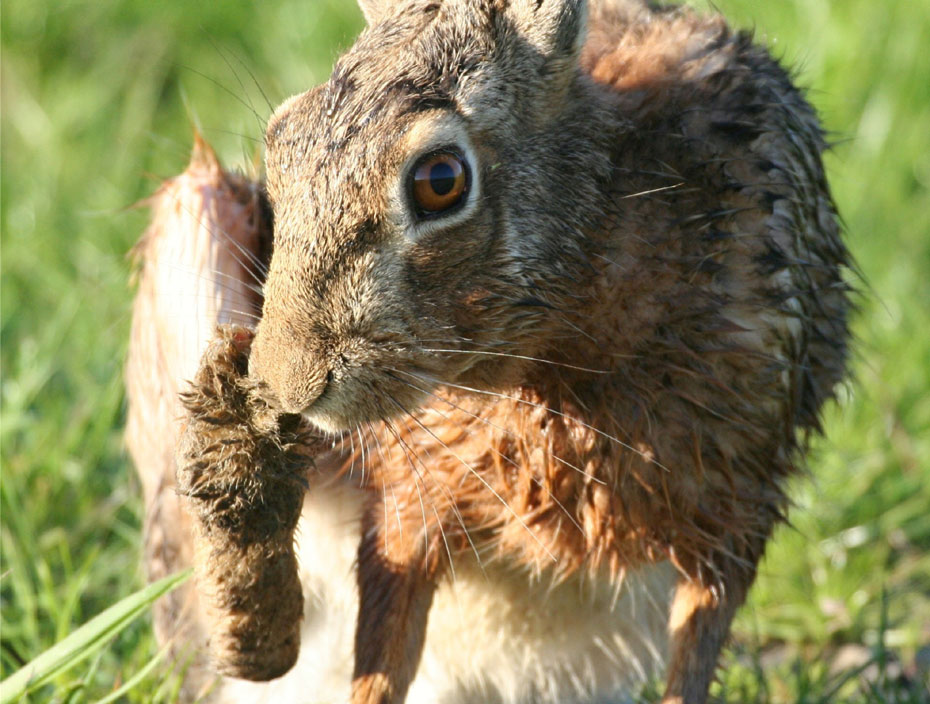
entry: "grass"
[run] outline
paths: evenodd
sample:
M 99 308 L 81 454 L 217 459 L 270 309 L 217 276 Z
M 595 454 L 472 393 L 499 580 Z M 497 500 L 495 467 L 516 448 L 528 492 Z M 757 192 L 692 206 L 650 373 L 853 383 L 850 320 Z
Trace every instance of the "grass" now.
M 61 673 L 71 669 L 84 660 L 92 656 L 137 617 L 150 609 L 155 600 L 190 578 L 193 571 L 189 568 L 159 580 L 121 600 L 95 617 L 2 681 L 3 692 L 0 696 L 0 704 L 7 704 L 22 698 L 53 680 Z M 123 691 L 127 691 L 133 683 L 160 662 L 166 650 L 163 650 L 125 684 L 106 698 L 113 698 Z
M 227 162 L 255 172 L 267 104 L 324 79 L 338 50 L 350 43 L 362 22 L 349 0 L 275 0 L 259 4 L 65 0 L 55 3 L 8 0 L 2 4 L 2 132 L 0 334 L 2 338 L 2 481 L 0 485 L 0 677 L 5 678 L 110 605 L 142 588 L 140 495 L 121 441 L 124 407 L 121 373 L 128 330 L 130 292 L 125 254 L 145 225 L 146 213 L 128 208 L 185 165 L 195 123 Z M 826 439 L 817 442 L 811 461 L 813 479 L 796 483 L 793 527 L 778 531 L 749 602 L 739 618 L 715 697 L 726 702 L 930 702 L 927 670 L 916 666 L 916 655 L 930 643 L 930 128 L 930 63 L 921 58 L 930 29 L 928 0 L 785 0 L 775 3 L 717 0 L 717 6 L 743 26 L 755 26 L 757 36 L 794 67 L 838 144 L 827 160 L 832 182 L 864 280 L 855 330 L 859 341 L 853 381 L 826 415 Z M 110 645 L 34 694 L 34 701 L 84 702 L 116 692 L 122 702 L 168 702 L 175 697 L 179 673 L 156 661 L 159 652 L 146 622 L 138 621 L 120 631 Z M 840 668 L 835 657 L 852 647 L 869 661 Z

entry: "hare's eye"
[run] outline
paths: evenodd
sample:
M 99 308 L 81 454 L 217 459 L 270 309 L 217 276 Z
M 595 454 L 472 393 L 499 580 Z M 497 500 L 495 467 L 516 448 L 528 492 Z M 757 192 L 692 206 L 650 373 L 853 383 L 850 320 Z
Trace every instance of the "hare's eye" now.
M 469 176 L 467 164 L 457 154 L 449 152 L 438 152 L 426 156 L 414 168 L 412 174 L 411 196 L 418 214 L 425 217 L 443 212 L 459 204 L 467 193 Z

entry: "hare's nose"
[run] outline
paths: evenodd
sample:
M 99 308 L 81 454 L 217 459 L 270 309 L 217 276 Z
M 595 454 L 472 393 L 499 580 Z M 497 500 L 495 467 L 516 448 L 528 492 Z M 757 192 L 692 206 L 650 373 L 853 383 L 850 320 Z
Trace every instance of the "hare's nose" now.
M 270 392 L 268 402 L 287 413 L 300 413 L 308 409 L 324 392 L 331 376 L 325 357 L 310 350 L 298 341 L 277 333 L 265 326 L 260 325 L 251 349 L 249 367 L 249 375 L 263 383 Z

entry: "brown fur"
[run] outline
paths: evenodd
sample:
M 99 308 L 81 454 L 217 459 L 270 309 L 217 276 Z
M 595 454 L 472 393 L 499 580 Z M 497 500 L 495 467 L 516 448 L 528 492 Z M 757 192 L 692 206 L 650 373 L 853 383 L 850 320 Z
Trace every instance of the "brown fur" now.
M 255 395 L 246 375 L 252 332 L 239 326 L 224 326 L 208 348 L 189 390 L 181 395 L 187 414 L 177 449 L 177 492 L 187 498 L 194 519 L 193 542 L 198 585 L 210 630 L 210 652 L 217 672 L 246 679 L 265 680 L 280 676 L 294 665 L 299 651 L 299 627 L 304 604 L 292 541 L 302 505 L 304 473 L 323 446 L 300 428 L 300 417 L 276 414 Z
M 784 72 L 748 35 L 732 33 L 720 19 L 632 2 L 593 2 L 584 43 L 584 3 L 567 0 L 449 0 L 434 2 L 365 3 L 370 28 L 338 63 L 330 82 L 286 102 L 271 119 L 267 135 L 267 186 L 275 217 L 275 242 L 249 368 L 270 403 L 334 432 L 353 432 L 366 451 L 346 459 L 344 471 L 359 469 L 371 493 L 358 559 L 360 602 L 352 702 L 401 702 L 417 669 L 433 589 L 464 552 L 563 577 L 579 572 L 616 579 L 646 563 L 670 560 L 682 574 L 674 603 L 666 702 L 703 702 L 734 612 L 745 598 L 771 530 L 785 512 L 784 481 L 801 466 L 806 437 L 846 366 L 848 292 L 841 273 L 847 261 L 820 158 L 824 145 L 816 116 Z M 422 224 L 411 220 L 399 185 L 415 156 L 448 143 L 461 146 L 477 178 L 471 202 L 456 215 Z
M 394 532 L 376 506 L 367 520 L 385 556 L 399 554 L 427 576 L 430 546 L 449 557 L 465 550 L 559 572 L 608 570 L 618 578 L 641 563 L 670 558 L 683 573 L 667 697 L 702 701 L 733 612 L 745 596 L 766 539 L 786 506 L 782 484 L 798 463 L 798 432 L 816 425 L 816 412 L 842 374 L 845 357 L 845 288 L 839 271 L 845 260 L 819 158 L 823 145 L 815 117 L 783 71 L 745 35 L 733 35 L 719 19 L 700 19 L 687 11 L 596 5 L 579 73 L 575 67 L 581 3 L 406 2 L 372 27 L 339 63 L 329 83 L 284 104 L 268 129 L 268 186 L 276 217 L 276 239 L 251 369 L 285 406 L 332 430 L 391 416 L 376 438 L 384 459 L 369 454 L 370 484 L 393 499 L 404 520 Z M 471 140 L 481 185 L 481 206 L 463 217 L 417 235 L 389 195 L 409 156 L 432 147 L 428 134 L 439 133 L 433 142 Z M 387 672 L 386 695 L 356 688 L 356 701 L 400 701 L 411 678 L 409 668 L 389 664 L 423 633 L 422 619 L 393 623 L 395 580 L 367 570 L 364 550 L 358 566 L 362 598 L 355 673 Z M 408 588 L 425 600 L 430 584 L 405 576 Z

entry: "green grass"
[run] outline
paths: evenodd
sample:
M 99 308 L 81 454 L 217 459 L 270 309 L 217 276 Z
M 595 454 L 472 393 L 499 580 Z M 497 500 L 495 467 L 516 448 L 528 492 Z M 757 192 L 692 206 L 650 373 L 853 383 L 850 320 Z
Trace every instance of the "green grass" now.
M 140 0 L 35 2 L 8 0 L 2 4 L 2 286 L 0 297 L 2 348 L 2 482 L 0 486 L 0 598 L 2 602 L 0 675 L 3 679 L 113 603 L 141 588 L 141 504 L 121 440 L 124 406 L 121 375 L 129 323 L 128 250 L 145 225 L 146 213 L 128 208 L 185 165 L 195 123 L 227 162 L 255 172 L 263 122 L 271 104 L 326 77 L 334 55 L 350 43 L 362 20 L 349 0 L 275 0 L 263 3 L 153 3 Z M 723 702 L 928 702 L 926 676 L 914 671 L 915 653 L 930 642 L 930 64 L 925 57 L 930 25 L 929 0 L 781 0 L 716 0 L 721 9 L 766 42 L 797 71 L 837 143 L 827 165 L 864 281 L 855 329 L 859 342 L 853 381 L 827 415 L 827 438 L 816 443 L 810 480 L 796 483 L 793 527 L 780 529 L 738 627 L 716 694 Z M 150 665 L 159 652 L 146 622 L 124 628 L 106 649 L 40 691 L 34 701 L 92 702 L 119 688 Z M 172 701 L 179 674 L 158 663 L 121 700 L 134 702 Z M 875 661 L 862 670 L 831 671 L 832 655 L 844 644 L 864 645 Z
M 161 596 L 168 593 L 191 577 L 193 569 L 189 568 L 159 580 L 119 601 L 64 638 L 1 682 L 0 704 L 14 702 L 52 682 L 58 675 L 71 669 L 97 652 L 140 615 L 149 611 L 153 603 Z M 106 698 L 115 698 L 123 691 L 127 691 L 162 660 L 168 649 L 164 648 L 129 680 Z

